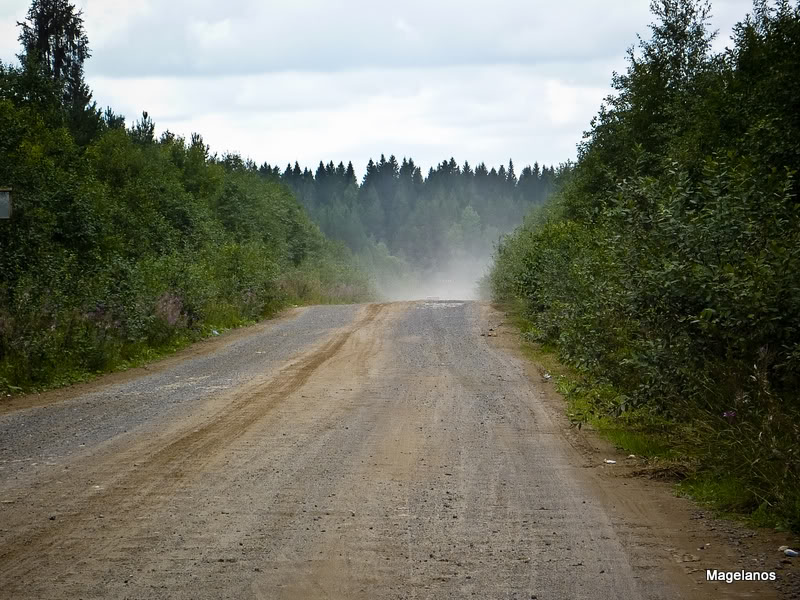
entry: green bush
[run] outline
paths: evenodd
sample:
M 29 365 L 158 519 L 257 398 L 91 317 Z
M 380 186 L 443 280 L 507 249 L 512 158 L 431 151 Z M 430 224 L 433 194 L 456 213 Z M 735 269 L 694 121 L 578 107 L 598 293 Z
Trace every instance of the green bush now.
M 639 53 L 632 53 L 627 74 L 615 76 L 616 96 L 612 96 L 593 123 L 572 176 L 550 205 L 529 216 L 524 225 L 499 245 L 491 280 L 495 299 L 521 305 L 533 339 L 556 346 L 563 359 L 583 373 L 594 388 L 607 390 L 594 398 L 583 392 L 585 410 L 607 428 L 644 429 L 656 422 L 676 424 L 669 443 L 699 469 L 684 487 L 728 510 L 756 512 L 759 520 L 800 529 L 797 498 L 800 493 L 800 395 L 800 206 L 794 169 L 800 162 L 799 138 L 796 99 L 781 89 L 767 99 L 763 86 L 794 85 L 774 70 L 797 71 L 797 63 L 778 58 L 775 48 L 800 47 L 800 10 L 785 3 L 757 3 L 756 15 L 738 26 L 735 47 L 720 55 L 710 55 L 701 2 L 678 0 L 661 5 L 651 41 L 643 42 Z M 760 127 L 765 121 L 789 131 L 767 145 Z M 749 62 L 763 55 L 774 56 L 775 69 L 758 73 Z
M 81 146 L 76 145 L 58 106 L 33 106 L 19 94 L 22 78 L 36 75 L 0 66 L 0 182 L 14 187 L 14 216 L 0 225 L 0 391 L 13 391 L 78 380 L 90 373 L 109 370 L 197 338 L 214 328 L 231 327 L 271 315 L 290 302 L 354 302 L 371 297 L 371 284 L 348 249 L 329 242 L 308 217 L 285 185 L 260 177 L 254 166 L 233 155 L 217 159 L 195 134 L 190 143 L 168 133 L 159 140 L 152 139 L 147 116 L 130 130 L 107 126 Z

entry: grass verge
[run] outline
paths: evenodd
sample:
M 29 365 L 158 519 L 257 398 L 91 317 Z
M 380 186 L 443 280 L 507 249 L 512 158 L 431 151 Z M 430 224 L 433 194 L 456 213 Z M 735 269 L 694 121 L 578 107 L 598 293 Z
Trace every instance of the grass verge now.
M 207 321 L 190 328 L 175 328 L 158 341 L 144 339 L 132 342 L 111 344 L 89 350 L 99 358 L 94 361 L 94 368 L 85 367 L 77 358 L 77 350 L 63 360 L 53 364 L 35 381 L 13 383 L 14 363 L 0 363 L 0 398 L 32 393 L 39 393 L 79 383 L 89 382 L 103 375 L 143 366 L 167 357 L 201 340 L 217 336 L 227 331 L 253 325 L 261 321 L 273 318 L 283 310 L 292 306 L 324 304 L 349 304 L 372 300 L 371 295 L 365 295 L 361 290 L 346 288 L 326 291 L 312 279 L 315 286 L 313 290 L 296 290 L 287 285 L 282 301 L 273 301 L 258 319 L 244 317 L 241 310 L 234 305 L 220 302 L 208 314 Z
M 524 317 L 520 306 L 501 305 L 509 320 L 521 333 L 521 347 L 523 354 L 543 372 L 549 373 L 555 382 L 556 389 L 566 400 L 565 410 L 572 423 L 578 426 L 588 425 L 601 437 L 625 453 L 634 454 L 647 462 L 642 475 L 667 479 L 675 483 L 676 495 L 690 498 L 699 504 L 714 511 L 717 516 L 742 522 L 751 527 L 761 527 L 787 531 L 793 529 L 787 520 L 767 502 L 758 500 L 744 482 L 733 474 L 704 467 L 699 436 L 691 423 L 677 423 L 643 411 L 619 411 L 620 395 L 611 385 L 566 363 L 559 356 L 558 347 L 535 341 L 536 333 L 531 322 Z

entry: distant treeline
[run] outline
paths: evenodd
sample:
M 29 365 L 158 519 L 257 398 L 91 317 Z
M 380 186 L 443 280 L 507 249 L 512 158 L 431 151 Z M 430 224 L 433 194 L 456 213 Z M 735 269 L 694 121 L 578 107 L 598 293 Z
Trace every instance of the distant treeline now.
M 110 369 L 202 335 L 215 327 L 231 326 L 268 315 L 290 302 L 355 301 L 370 297 L 369 280 L 345 245 L 328 241 L 284 185 L 263 179 L 234 154 L 220 158 L 211 154 L 199 134 L 187 141 L 168 132 L 155 140 L 153 122 L 146 114 L 130 128 L 110 109 L 100 112 L 83 80 L 83 61 L 90 55 L 81 15 L 65 0 L 34 1 L 21 32 L 20 68 L 0 63 L 0 187 L 13 186 L 13 218 L 0 222 L 0 392 L 73 380 L 91 372 Z
M 710 5 L 700 0 L 666 0 L 652 4 L 656 17 L 651 37 L 629 52 L 627 70 L 613 77 L 614 94 L 606 100 L 580 148 L 578 164 L 553 203 L 529 216 L 524 226 L 500 245 L 492 278 L 496 297 L 519 305 L 531 324 L 531 337 L 557 346 L 563 357 L 595 383 L 589 411 L 596 418 L 663 436 L 691 462 L 689 490 L 725 509 L 751 511 L 760 522 L 800 528 L 800 183 L 800 3 L 755 1 L 752 14 L 735 27 L 731 48 L 714 54 L 708 23 Z
M 330 238 L 342 241 L 358 254 L 376 243 L 384 243 L 389 253 L 406 261 L 415 269 L 432 269 L 453 258 L 489 256 L 500 235 L 513 230 L 532 207 L 543 203 L 555 187 L 559 179 L 569 172 L 570 164 L 555 167 L 526 166 L 517 177 L 512 160 L 508 165 L 489 169 L 482 163 L 473 168 L 466 162 L 460 167 L 453 158 L 429 169 L 426 178 L 411 158 L 398 162 L 394 155 L 387 159 L 383 154 L 377 162 L 370 159 L 360 185 L 352 164 L 319 163 L 316 171 L 289 164 L 282 170 L 266 163 L 257 169 L 265 177 L 288 184 L 314 220 Z

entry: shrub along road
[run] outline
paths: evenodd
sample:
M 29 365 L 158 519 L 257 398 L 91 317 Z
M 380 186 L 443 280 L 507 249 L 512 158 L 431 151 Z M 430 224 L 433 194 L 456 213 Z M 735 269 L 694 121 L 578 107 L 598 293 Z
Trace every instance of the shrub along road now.
M 730 543 L 731 534 L 692 517 L 690 503 L 673 497 L 666 485 L 620 476 L 627 468 L 606 466 L 586 433 L 568 429 L 555 391 L 517 353 L 516 342 L 501 326 L 502 316 L 485 304 L 460 302 L 418 302 L 300 309 L 289 316 L 236 334 L 209 347 L 128 377 L 104 379 L 73 392 L 54 393 L 29 403 L 16 401 L 0 418 L 0 598 L 573 598 L 778 598 L 774 585 L 702 583 L 706 568 L 772 570 L 778 560 L 756 563 Z

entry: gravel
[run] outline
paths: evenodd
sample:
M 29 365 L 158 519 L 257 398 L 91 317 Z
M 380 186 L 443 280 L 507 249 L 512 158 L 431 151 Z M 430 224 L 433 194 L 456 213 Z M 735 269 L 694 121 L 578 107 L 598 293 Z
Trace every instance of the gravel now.
M 358 306 L 321 306 L 302 311 L 292 319 L 278 319 L 252 335 L 237 339 L 216 353 L 187 360 L 164 372 L 157 372 L 61 402 L 0 415 L 0 487 L 27 474 L 35 474 L 39 467 L 62 463 L 73 455 L 84 452 L 116 436 L 169 419 L 182 418 L 197 403 L 225 390 L 240 386 L 279 367 L 294 355 L 316 343 L 334 330 L 350 323 L 358 309 Z

